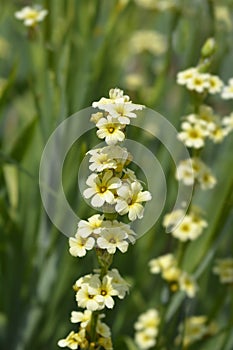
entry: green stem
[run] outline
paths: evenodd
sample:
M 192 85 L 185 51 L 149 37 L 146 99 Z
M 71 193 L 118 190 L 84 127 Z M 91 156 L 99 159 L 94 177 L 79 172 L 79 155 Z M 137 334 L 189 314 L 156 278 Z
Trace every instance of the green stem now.
M 210 31 L 210 36 L 214 36 L 215 34 L 215 12 L 213 0 L 207 0 L 208 8 L 209 8 L 210 22 L 210 27 L 209 25 Z
M 163 92 L 165 84 L 166 84 L 167 80 L 167 76 L 171 65 L 172 60 L 173 46 L 172 48 L 173 42 L 173 36 L 176 28 L 179 21 L 180 16 L 180 12 L 176 11 L 172 14 L 172 15 L 169 34 L 168 35 L 168 46 L 166 54 L 164 60 L 164 65 L 161 73 L 157 79 L 154 87 L 151 93 L 150 99 L 148 101 L 149 105 L 150 104 L 156 105 L 160 98 Z
M 206 243 L 206 248 L 203 253 L 200 257 L 199 261 L 203 260 L 212 242 L 214 242 L 216 238 L 221 230 L 223 226 L 223 224 L 228 216 L 229 213 L 232 208 L 233 197 L 232 192 L 233 194 L 233 181 L 232 181 L 229 186 L 226 192 L 219 211 L 219 214 L 214 216 L 215 219 L 212 226 L 213 227 L 212 231 L 207 235 L 210 237 Z M 194 272 L 197 268 L 198 269 L 199 262 L 195 265 Z
M 113 255 L 108 253 L 107 251 L 102 249 L 96 248 L 96 252 L 97 258 L 100 268 L 100 279 L 102 280 L 105 275 L 106 275 L 109 268 L 112 263 L 113 259 Z
M 107 251 L 102 249 L 96 248 L 96 254 L 97 258 L 100 268 L 100 278 L 101 282 L 102 280 L 107 273 L 109 268 L 112 263 L 113 259 L 113 255 L 108 253 Z M 94 345 L 96 340 L 96 334 L 97 336 L 96 329 L 97 323 L 98 321 L 99 311 L 94 311 L 92 314 L 91 320 L 90 333 L 90 345 L 89 350 L 93 349 L 95 348 L 91 346 L 92 343 L 94 347 Z
M 99 312 L 100 311 L 96 311 L 92 312 L 92 313 L 90 329 L 90 343 L 91 345 L 91 343 L 95 343 L 96 339 L 96 334 L 97 336 L 96 329 L 98 320 Z M 90 350 L 91 348 L 92 350 L 92 346 L 90 345 Z

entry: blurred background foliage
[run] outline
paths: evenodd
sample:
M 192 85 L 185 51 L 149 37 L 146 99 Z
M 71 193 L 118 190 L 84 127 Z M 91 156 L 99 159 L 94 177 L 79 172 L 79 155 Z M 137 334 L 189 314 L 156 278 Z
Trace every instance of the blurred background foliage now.
M 109 89 L 116 86 L 124 89 L 135 103 L 143 103 L 148 107 L 156 110 L 178 127 L 182 116 L 190 110 L 190 100 L 187 92 L 176 84 L 176 72 L 197 64 L 201 47 L 207 38 L 212 36 L 216 39 L 218 48 L 212 66 L 212 72 L 219 75 L 225 82 L 232 76 L 233 44 L 233 0 L 194 0 L 154 1 L 154 8 L 144 7 L 147 1 L 119 0 L 47 0 L 37 2 L 50 12 L 33 34 L 19 21 L 15 20 L 14 13 L 26 5 L 35 5 L 34 1 L 0 0 L 0 187 L 0 348 L 4 350 L 40 350 L 57 349 L 56 341 L 70 330 L 68 316 L 75 307 L 74 294 L 71 287 L 77 277 L 92 270 L 94 258 L 90 252 L 84 260 L 74 258 L 69 255 L 67 237 L 59 233 L 47 217 L 41 202 L 38 181 L 40 159 L 46 142 L 53 131 L 64 119 L 107 94 Z M 207 194 L 197 194 L 195 199 L 204 209 L 209 226 L 204 235 L 187 247 L 183 264 L 186 270 L 199 274 L 200 293 L 197 301 L 183 301 L 178 296 L 173 297 L 170 312 L 173 317 L 168 322 L 166 331 L 169 339 L 174 338 L 178 320 L 188 309 L 198 314 L 211 314 L 217 318 L 218 312 L 212 312 L 226 292 L 226 287 L 220 285 L 211 272 L 213 258 L 232 254 L 232 174 L 233 160 L 232 153 L 233 141 L 231 136 L 219 146 L 208 145 L 204 155 L 207 162 L 218 178 L 218 186 Z M 128 336 L 133 336 L 133 325 L 139 313 L 145 311 L 149 306 L 163 308 L 162 281 L 149 274 L 148 263 L 149 259 L 167 252 L 169 247 L 176 249 L 173 239 L 161 230 L 161 218 L 153 230 L 143 237 L 125 254 L 117 254 L 114 264 L 131 283 L 131 293 L 125 300 L 118 302 L 116 308 L 107 314 L 107 322 L 112 326 L 115 349 L 135 349 Z M 84 218 L 90 216 L 90 209 L 76 196 L 76 182 L 70 174 L 75 173 L 84 154 L 89 148 L 91 141 L 83 138 L 66 159 L 63 180 L 67 196 L 75 211 L 81 210 Z M 232 309 L 226 297 L 223 313 L 218 317 L 224 329 L 214 339 L 215 348 L 211 341 L 199 342 L 198 349 L 233 349 L 233 344 L 226 321 Z M 164 213 L 172 207 L 174 196 L 174 169 L 167 167 L 167 180 L 170 188 Z M 230 102 L 211 97 L 209 102 L 220 114 L 228 115 L 232 107 Z

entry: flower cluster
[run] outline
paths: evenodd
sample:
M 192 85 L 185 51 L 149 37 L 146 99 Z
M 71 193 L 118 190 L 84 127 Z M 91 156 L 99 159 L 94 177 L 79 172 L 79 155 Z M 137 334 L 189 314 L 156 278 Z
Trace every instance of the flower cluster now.
M 84 309 L 84 313 L 77 311 L 72 311 L 71 322 L 80 324 L 78 333 L 72 331 L 66 338 L 59 341 L 57 345 L 73 349 L 91 348 L 111 350 L 112 346 L 109 328 L 101 321 L 102 315 L 98 313 L 105 308 L 112 309 L 115 303 L 114 296 L 123 299 L 129 290 L 129 286 L 116 269 L 109 270 L 113 257 L 117 250 L 125 254 L 130 243 L 134 243 L 136 234 L 127 223 L 121 222 L 118 217 L 125 215 L 125 219 L 129 222 L 142 218 L 144 210 L 143 203 L 152 199 L 149 191 L 144 191 L 141 183 L 134 172 L 126 167 L 133 158 L 126 148 L 119 145 L 125 138 L 125 130 L 131 119 L 137 117 L 135 111 L 143 109 L 142 105 L 133 104 L 129 97 L 121 89 L 110 89 L 109 98 L 102 98 L 98 101 L 93 103 L 93 107 L 101 110 L 96 113 L 92 114 L 90 119 L 97 127 L 97 137 L 105 141 L 106 145 L 101 148 L 92 149 L 87 152 L 89 159 L 89 168 L 91 172 L 86 181 L 87 188 L 83 191 L 84 198 L 89 199 L 92 206 L 104 214 L 95 214 L 85 220 L 79 221 L 75 236 L 69 238 L 69 253 L 75 257 L 84 257 L 88 251 L 95 249 L 100 269 L 79 278 L 75 283 L 73 287 L 76 293 L 77 306 Z
M 198 113 L 195 113 L 187 115 L 181 125 L 182 130 L 178 135 L 178 139 L 185 143 L 186 146 L 191 148 L 200 149 L 205 145 L 206 139 L 209 139 L 215 143 L 220 143 L 228 134 L 231 130 L 227 126 L 226 122 L 213 112 L 212 108 L 206 105 L 200 105 Z
M 220 280 L 221 283 L 225 284 L 229 284 L 233 283 L 233 258 L 228 257 L 228 258 L 221 259 L 217 259 L 216 264 L 213 269 L 213 273 L 217 274 L 219 276 Z
M 32 7 L 27 6 L 18 11 L 15 13 L 15 17 L 20 20 L 24 21 L 24 25 L 28 27 L 35 27 L 39 22 L 43 21 L 46 16 L 47 16 L 48 12 L 46 9 L 42 9 L 40 6 L 36 6 Z
M 202 73 L 198 67 L 192 67 L 180 72 L 177 75 L 177 83 L 180 85 L 184 85 L 188 90 L 195 91 L 199 93 L 206 93 L 215 94 L 221 92 L 223 86 L 223 82 L 222 81 L 218 76 L 207 73 Z
M 156 338 L 158 334 L 158 329 L 160 322 L 160 317 L 158 311 L 155 309 L 149 309 L 144 313 L 139 316 L 138 319 L 135 324 L 134 327 L 136 331 L 135 336 L 135 341 L 137 345 L 138 345 L 140 349 L 148 349 L 156 345 Z
M 152 274 L 161 274 L 162 278 L 169 283 L 171 291 L 175 292 L 178 290 L 183 291 L 189 298 L 193 298 L 196 294 L 198 289 L 195 279 L 190 275 L 186 272 L 181 270 L 178 266 L 178 262 L 176 258 L 175 258 L 173 254 L 166 254 L 154 259 L 152 259 L 149 263 L 150 270 Z
M 143 187 L 132 170 L 123 168 L 131 162 L 132 157 L 125 147 L 120 147 L 117 143 L 123 141 L 125 137 L 124 131 L 126 127 L 130 122 L 130 118 L 136 118 L 135 111 L 143 109 L 143 105 L 137 105 L 132 103 L 127 95 L 124 95 L 122 90 L 118 89 L 111 89 L 109 93 L 109 98 L 102 98 L 97 102 L 92 103 L 94 107 L 104 111 L 93 114 L 91 120 L 97 125 L 97 136 L 102 139 L 105 139 L 107 146 L 89 151 L 90 158 L 89 160 L 90 164 L 89 168 L 92 172 L 85 183 L 89 186 L 83 192 L 84 197 L 91 200 L 91 205 L 96 208 L 102 207 L 105 210 L 115 212 L 122 216 L 127 214 L 130 221 L 142 218 L 144 209 L 142 203 L 151 200 L 151 194 L 147 191 L 143 191 Z M 117 226 L 115 230 L 117 234 Z
M 207 227 L 207 223 L 200 215 L 197 208 L 194 209 L 185 215 L 184 210 L 180 209 L 174 211 L 165 215 L 163 222 L 163 226 L 168 229 L 172 229 L 172 235 L 176 238 L 183 242 L 189 240 L 193 241 L 199 237 L 203 233 L 203 229 Z
M 89 343 L 87 339 L 89 334 L 91 330 L 91 324 L 92 312 L 86 309 L 83 313 L 74 311 L 71 314 L 71 322 L 80 324 L 80 331 L 76 333 L 72 330 L 65 339 L 59 340 L 58 345 L 61 347 L 67 347 L 71 349 L 88 349 Z M 111 333 L 109 327 L 103 322 L 100 320 L 106 315 L 100 314 L 97 319 L 96 330 L 97 336 L 96 343 L 101 346 L 105 349 L 112 349 Z
M 104 220 L 102 215 L 97 214 L 90 217 L 87 221 L 83 220 L 79 221 L 77 232 L 74 237 L 69 237 L 70 254 L 76 257 L 82 257 L 86 255 L 86 251 L 91 249 L 95 246 L 101 249 L 106 249 L 109 254 L 114 254 L 118 248 L 122 253 L 127 251 L 129 243 L 135 243 L 135 232 L 131 230 L 129 225 L 123 223 L 116 220 Z
M 166 37 L 162 34 L 156 31 L 148 30 L 140 30 L 135 32 L 130 41 L 130 49 L 133 54 L 138 54 L 142 52 L 147 51 L 156 56 L 161 55 L 166 51 L 167 47 L 166 41 Z
M 196 157 L 194 157 L 181 161 L 177 167 L 175 176 L 178 181 L 182 181 L 186 186 L 191 186 L 195 184 L 199 184 L 201 189 L 205 190 L 210 189 L 214 187 L 217 181 L 213 174 L 212 173 L 210 168 L 206 166 L 206 164 Z
M 74 289 L 76 292 L 76 300 L 79 307 L 84 308 L 91 311 L 101 310 L 106 307 L 112 309 L 114 305 L 114 301 L 113 296 L 117 296 L 118 298 L 123 299 L 128 291 L 129 287 L 127 283 L 120 275 L 117 269 L 113 269 L 108 271 L 106 275 L 101 279 L 100 274 L 98 273 L 86 275 L 80 278 L 76 281 L 74 285 Z
M 208 320 L 206 316 L 194 316 L 187 318 L 179 327 L 179 334 L 176 339 L 175 341 L 177 345 L 178 345 L 182 344 L 185 349 L 195 342 L 202 339 L 203 337 L 215 334 L 217 330 L 216 324 L 212 323 L 208 324 Z
M 206 66 L 206 58 L 212 56 L 215 44 L 213 40 L 209 39 L 204 46 L 202 52 L 202 57 L 198 66 L 189 68 L 177 74 L 177 83 L 184 86 L 195 94 L 195 113 L 187 115 L 181 125 L 181 132 L 178 133 L 178 139 L 182 141 L 188 147 L 196 149 L 200 149 L 204 146 L 207 139 L 211 140 L 215 143 L 221 143 L 232 129 L 231 116 L 222 119 L 219 115 L 216 114 L 210 106 L 203 104 L 204 99 L 206 98 L 208 94 L 213 94 L 220 93 L 223 99 L 229 99 L 233 98 L 233 78 L 229 79 L 228 85 L 224 86 L 223 82 L 217 75 L 213 75 L 207 72 L 208 68 L 208 63 Z

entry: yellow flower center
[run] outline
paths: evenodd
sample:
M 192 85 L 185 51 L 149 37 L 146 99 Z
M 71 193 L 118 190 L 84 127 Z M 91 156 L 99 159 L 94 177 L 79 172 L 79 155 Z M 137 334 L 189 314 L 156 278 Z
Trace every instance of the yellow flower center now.
M 199 78 L 195 78 L 194 80 L 194 84 L 198 86 L 198 85 L 202 85 L 203 84 L 203 80 Z
M 196 130 L 190 130 L 189 133 L 190 138 L 194 139 L 199 138 L 200 135 L 199 134 Z
M 37 19 L 38 15 L 38 12 L 36 11 L 32 11 L 27 14 L 27 19 Z
M 188 233 L 190 229 L 190 226 L 187 224 L 183 224 L 181 228 L 183 232 Z
M 172 283 L 170 286 L 170 288 L 172 292 L 176 292 L 178 290 L 178 286 L 177 283 Z
M 109 133 L 111 133 L 112 134 L 115 130 L 115 128 L 111 126 L 111 127 L 108 128 Z
M 101 294 L 102 296 L 106 296 L 107 294 L 106 290 L 101 290 Z
M 107 190 L 107 187 L 106 186 L 102 186 L 101 188 L 100 186 L 100 192 L 103 193 Z

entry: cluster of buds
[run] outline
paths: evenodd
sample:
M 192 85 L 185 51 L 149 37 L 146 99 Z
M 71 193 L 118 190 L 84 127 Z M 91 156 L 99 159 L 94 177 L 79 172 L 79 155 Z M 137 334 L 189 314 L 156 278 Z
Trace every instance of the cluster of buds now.
M 197 113 L 190 114 L 184 117 L 181 126 L 182 131 L 178 134 L 178 138 L 189 148 L 199 149 L 203 147 L 208 139 L 216 143 L 220 143 L 229 133 L 232 129 L 229 117 L 224 117 L 223 119 L 218 115 L 214 113 L 213 109 L 209 106 L 203 104 L 199 108 Z
M 129 290 L 129 285 L 120 275 L 117 269 L 109 269 L 116 251 L 126 252 L 130 243 L 135 243 L 136 233 L 130 228 L 130 222 L 143 218 L 144 209 L 143 203 L 152 199 L 149 191 L 144 191 L 141 183 L 137 178 L 135 172 L 126 167 L 132 160 L 132 155 L 120 144 L 125 138 L 126 126 L 130 124 L 130 120 L 137 117 L 135 111 L 144 109 L 142 105 L 133 104 L 128 96 L 124 95 L 123 91 L 117 88 L 109 90 L 109 98 L 101 98 L 99 102 L 94 102 L 92 106 L 100 110 L 96 113 L 92 114 L 90 119 L 97 127 L 96 136 L 106 142 L 102 148 L 91 149 L 86 153 L 89 158 L 89 168 L 91 172 L 86 181 L 87 187 L 83 190 L 83 195 L 97 211 L 101 211 L 84 220 L 80 220 L 75 236 L 69 238 L 69 253 L 75 257 L 84 257 L 88 251 L 95 249 L 100 269 L 93 273 L 80 277 L 75 283 L 73 288 L 76 293 L 77 306 L 84 309 L 84 313 L 74 310 L 71 315 L 71 322 L 80 324 L 77 332 L 72 331 L 66 338 L 59 341 L 58 346 L 73 349 L 97 349 L 102 348 L 108 350 L 112 349 L 111 333 L 109 327 L 101 321 L 103 315 L 99 312 L 105 308 L 112 309 L 115 303 L 114 297 L 123 299 Z M 121 222 L 119 217 L 124 217 L 125 222 Z

